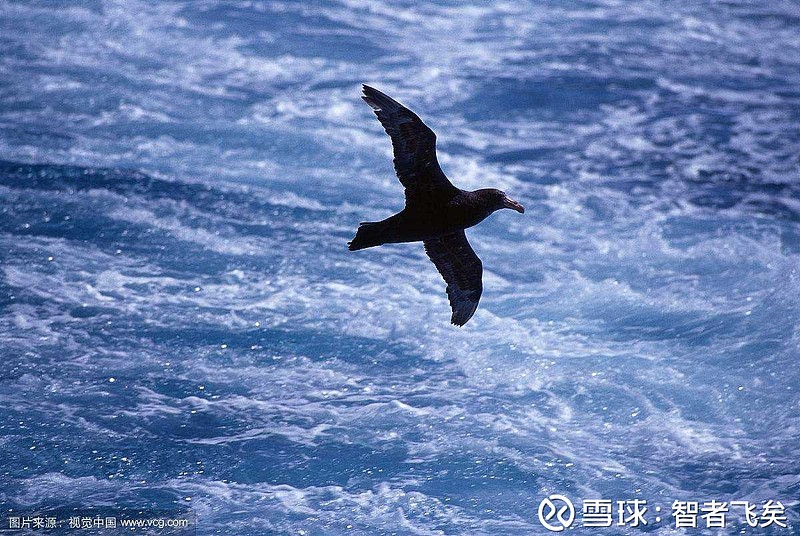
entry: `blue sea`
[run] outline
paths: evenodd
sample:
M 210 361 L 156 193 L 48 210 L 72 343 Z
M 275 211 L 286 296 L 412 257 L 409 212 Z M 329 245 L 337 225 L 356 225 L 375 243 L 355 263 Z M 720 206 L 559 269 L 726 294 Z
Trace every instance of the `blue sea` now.
M 800 534 L 800 3 L 777 0 L 460 2 L 294 1 L 0 1 L 0 529 L 31 516 L 60 512 L 56 529 L 21 528 L 8 534 L 113 534 L 114 529 L 69 529 L 67 517 L 126 509 L 193 516 L 196 535 L 520 535 L 549 533 L 543 521 L 564 529 L 561 495 L 575 507 L 568 534 Z M 403 207 L 403 191 L 392 169 L 390 140 L 359 95 L 362 82 L 377 87 L 413 109 L 437 133 L 440 166 L 460 188 L 498 187 L 527 207 L 524 215 L 502 210 L 466 233 L 484 265 L 484 294 L 476 314 L 464 328 L 452 327 L 444 283 L 418 243 L 348 252 L 358 222 L 385 218 Z M 591 500 L 610 501 L 609 528 L 587 526 Z M 729 505 L 725 528 L 710 526 L 704 510 L 711 500 Z M 680 504 L 694 504 L 696 528 L 679 527 Z M 754 505 L 757 528 L 735 502 Z M 634 504 L 648 508 L 638 523 L 629 515 Z

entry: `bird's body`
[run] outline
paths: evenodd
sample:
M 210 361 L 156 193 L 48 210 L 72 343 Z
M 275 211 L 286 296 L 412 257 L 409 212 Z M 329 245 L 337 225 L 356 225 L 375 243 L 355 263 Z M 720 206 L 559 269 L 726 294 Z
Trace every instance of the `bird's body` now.
M 486 209 L 480 202 L 480 192 L 460 191 L 448 199 L 443 199 L 429 208 L 416 209 L 407 207 L 400 212 L 380 222 L 363 222 L 356 237 L 350 244 L 350 250 L 357 250 L 385 243 L 393 243 L 423 241 L 448 235 L 476 225 L 490 215 L 493 210 Z M 380 243 L 370 243 L 379 238 Z
M 395 170 L 406 191 L 406 207 L 400 212 L 380 222 L 363 222 L 348 248 L 353 251 L 389 243 L 422 241 L 429 257 L 447 283 L 447 291 L 453 311 L 451 323 L 461 326 L 474 314 L 482 291 L 482 263 L 467 242 L 464 230 L 479 223 L 497 209 L 510 208 L 522 213 L 525 209 L 496 188 L 467 191 L 456 188 L 443 173 L 436 158 L 434 133 L 412 112 L 383 93 L 365 85 L 363 98 L 373 109 L 392 140 Z

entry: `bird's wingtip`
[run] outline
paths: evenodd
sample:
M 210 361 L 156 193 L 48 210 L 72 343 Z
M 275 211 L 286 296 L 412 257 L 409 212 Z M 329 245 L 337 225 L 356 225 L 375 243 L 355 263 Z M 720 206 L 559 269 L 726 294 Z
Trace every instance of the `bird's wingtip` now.
M 361 96 L 362 100 L 370 106 L 376 112 L 382 109 L 380 105 L 375 101 L 373 96 L 370 95 L 365 93 L 365 94 Z
M 465 318 L 464 319 L 462 315 L 459 315 L 453 314 L 451 318 L 451 324 L 455 326 L 460 328 L 464 326 L 466 323 L 471 317 L 471 314 L 469 317 Z

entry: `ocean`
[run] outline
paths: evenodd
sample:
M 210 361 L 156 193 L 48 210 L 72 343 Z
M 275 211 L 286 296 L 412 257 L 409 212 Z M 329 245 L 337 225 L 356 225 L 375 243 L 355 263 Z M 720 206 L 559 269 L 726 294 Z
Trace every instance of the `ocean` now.
M 192 517 L 191 535 L 437 535 L 602 534 L 800 534 L 800 4 L 794 1 L 623 2 L 615 0 L 518 2 L 236 1 L 1 1 L 0 19 L 0 529 L 38 534 L 113 534 L 112 527 L 69 528 L 71 517 L 106 519 L 127 508 L 150 518 Z M 439 162 L 460 188 L 498 187 L 527 207 L 524 215 L 502 210 L 466 233 L 484 265 L 484 293 L 476 314 L 464 328 L 452 327 L 444 283 L 418 243 L 347 251 L 359 222 L 383 219 L 403 207 L 403 189 L 394 175 L 390 140 L 359 95 L 362 82 L 376 87 L 410 107 L 437 133 Z M 723 527 L 714 524 L 712 501 L 728 505 Z M 49 529 L 31 526 L 37 516 L 58 522 Z

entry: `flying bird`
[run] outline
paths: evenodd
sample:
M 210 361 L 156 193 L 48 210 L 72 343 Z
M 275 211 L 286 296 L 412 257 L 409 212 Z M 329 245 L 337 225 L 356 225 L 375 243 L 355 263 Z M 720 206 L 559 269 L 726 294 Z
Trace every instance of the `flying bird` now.
M 451 323 L 462 327 L 475 313 L 482 291 L 482 264 L 467 240 L 464 229 L 476 225 L 497 210 L 505 208 L 524 213 L 524 207 L 498 189 L 461 190 L 451 183 L 440 168 L 436 155 L 436 137 L 433 131 L 414 113 L 390 97 L 364 84 L 362 99 L 371 107 L 391 139 L 396 173 L 405 190 L 405 208 L 400 212 L 382 221 L 361 223 L 353 240 L 348 243 L 349 250 L 353 251 L 389 243 L 422 241 L 426 253 L 448 285 L 446 289 L 452 311 Z

